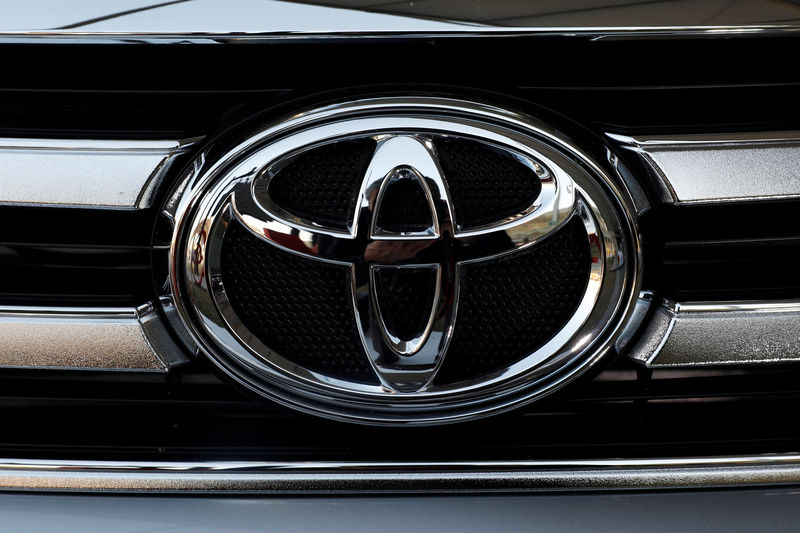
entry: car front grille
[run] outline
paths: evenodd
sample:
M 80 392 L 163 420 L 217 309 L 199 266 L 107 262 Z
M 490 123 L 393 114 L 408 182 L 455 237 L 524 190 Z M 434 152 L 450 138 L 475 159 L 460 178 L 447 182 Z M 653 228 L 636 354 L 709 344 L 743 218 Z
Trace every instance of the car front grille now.
M 797 198 L 747 199 L 734 203 L 666 203 L 658 201 L 650 168 L 609 136 L 720 134 L 800 131 L 800 108 L 795 104 L 800 75 L 796 68 L 773 69 L 760 62 L 740 69 L 739 57 L 779 55 L 797 46 L 797 37 L 779 33 L 718 38 L 711 36 L 599 35 L 372 38 L 366 48 L 360 38 L 214 40 L 215 44 L 87 45 L 69 40 L 30 44 L 4 43 L 7 75 L 0 91 L 0 133 L 7 138 L 75 140 L 85 139 L 142 141 L 195 138 L 195 145 L 179 156 L 147 207 L 119 209 L 25 205 L 12 201 L 0 206 L 0 305 L 17 313 L 26 308 L 152 308 L 165 325 L 171 320 L 158 306 L 166 279 L 169 238 L 159 213 L 178 177 L 207 140 L 258 114 L 266 119 L 347 94 L 369 95 L 417 92 L 474 97 L 552 118 L 594 148 L 610 145 L 631 170 L 650 205 L 641 211 L 645 287 L 650 288 L 650 318 L 659 302 L 787 301 L 800 298 L 797 268 L 800 251 Z M 797 452 L 800 433 L 785 415 L 800 405 L 800 367 L 793 363 L 674 368 L 652 368 L 626 357 L 640 337 L 634 335 L 618 357 L 610 357 L 592 373 L 545 399 L 489 420 L 440 427 L 384 428 L 321 421 L 259 400 L 219 377 L 195 354 L 159 373 L 21 368 L 10 364 L 0 371 L 1 456 L 14 458 L 91 460 L 452 461 L 709 456 Z M 328 366 L 351 377 L 369 374 L 352 359 L 358 341 L 340 333 L 352 326 L 310 314 L 308 329 L 328 321 L 304 352 L 323 355 Z M 442 370 L 442 379 L 459 380 L 496 356 L 490 349 L 518 330 L 498 326 L 488 333 L 474 327 L 453 342 L 470 364 Z M 477 285 L 474 307 L 493 305 L 498 273 L 468 272 Z M 324 285 L 328 273 L 308 273 L 299 265 L 285 264 L 287 291 L 305 275 Z M 247 310 L 254 292 L 265 295 L 265 287 L 231 284 L 232 296 Z M 574 289 L 569 286 L 543 293 L 572 310 Z M 620 61 L 634 52 L 654 60 L 658 68 L 635 68 Z M 296 204 L 313 191 L 290 189 L 275 198 Z M 535 66 L 520 68 L 519 49 L 538 57 Z M 491 50 L 497 61 L 475 65 L 476 51 Z M 253 332 L 274 336 L 272 316 L 265 326 L 251 325 Z M 266 53 L 271 63 L 268 72 L 250 66 Z M 70 64 L 71 76 L 53 76 L 60 64 Z M 532 263 L 514 267 L 547 278 Z M 296 309 L 274 311 L 302 313 L 307 304 L 296 299 Z M 165 334 L 178 345 L 181 341 L 168 327 Z M 543 340 L 532 333 L 525 347 Z M 769 181 L 771 175 L 760 173 L 753 180 Z M 342 61 L 358 51 L 360 61 Z M 509 189 L 509 198 L 528 192 Z M 207 76 L 209 64 L 222 71 Z M 225 75 L 246 70 L 254 76 Z M 106 64 L 102 75 L 91 65 Z M 29 75 L 32 62 L 43 67 Z M 375 59 L 395 57 L 391 65 Z M 330 216 L 340 222 L 339 207 Z M 286 343 L 296 342 L 288 329 Z

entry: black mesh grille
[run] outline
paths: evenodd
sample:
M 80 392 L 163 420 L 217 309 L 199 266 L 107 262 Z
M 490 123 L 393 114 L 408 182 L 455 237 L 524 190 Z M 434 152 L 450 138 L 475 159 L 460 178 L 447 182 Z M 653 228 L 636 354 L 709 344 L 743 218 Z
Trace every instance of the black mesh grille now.
M 269 183 L 269 192 L 272 198 L 279 206 L 293 214 L 310 221 L 334 228 L 344 229 L 353 216 L 354 204 L 361 182 L 374 150 L 375 142 L 371 139 L 359 139 L 339 142 L 319 147 L 303 153 L 277 173 Z M 262 191 L 257 190 L 255 194 L 259 195 Z
M 519 360 L 534 351 L 552 337 L 566 322 L 575 310 L 586 288 L 591 263 L 588 239 L 581 221 L 575 218 L 562 229 L 539 245 L 528 250 L 486 263 L 465 266 L 462 270 L 462 281 L 457 322 L 447 357 L 436 379 L 439 384 L 451 383 L 497 369 Z
M 306 368 L 333 376 L 368 383 L 377 383 L 361 346 L 352 306 L 348 267 L 326 264 L 282 251 L 254 237 L 238 223 L 233 222 L 227 230 L 222 249 L 223 282 L 233 308 L 246 327 L 273 350 Z
M 552 337 L 572 315 L 586 287 L 590 265 L 588 238 L 581 222 L 576 218 L 538 247 L 483 264 L 463 267 L 458 317 L 453 339 L 444 364 L 436 379 L 439 384 L 450 383 L 495 370 L 523 358 Z M 374 377 L 360 343 L 352 307 L 347 268 L 303 258 L 280 250 L 258 239 L 234 221 L 227 232 L 222 251 L 223 282 L 235 311 L 249 330 L 276 352 L 309 369 L 351 380 L 374 383 Z M 425 321 L 434 292 L 433 271 L 383 269 L 376 276 L 384 318 L 390 331 L 404 339 L 410 339 Z
M 414 177 L 401 177 L 392 181 L 387 187 L 378 213 L 377 224 L 379 228 L 392 232 L 399 232 L 422 231 L 432 225 L 432 215 L 430 207 L 420 184 Z
M 436 275 L 435 271 L 431 269 L 396 269 L 388 268 L 378 270 L 376 274 L 377 290 L 383 319 L 388 331 L 404 340 L 409 340 L 415 337 L 426 325 L 433 298 L 435 297 Z
M 518 213 L 531 206 L 541 191 L 541 184 L 534 172 L 504 151 L 470 140 L 456 138 L 440 139 L 435 142 L 443 172 L 453 201 L 456 221 L 463 228 L 473 227 L 494 222 Z

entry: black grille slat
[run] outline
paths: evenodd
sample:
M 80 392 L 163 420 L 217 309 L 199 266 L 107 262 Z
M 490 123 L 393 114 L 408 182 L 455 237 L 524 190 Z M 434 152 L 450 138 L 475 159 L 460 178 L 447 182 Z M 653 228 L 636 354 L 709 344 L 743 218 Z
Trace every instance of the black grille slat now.
M 0 436 L 0 451 L 6 457 L 130 460 L 168 460 L 423 461 L 528 460 L 532 459 L 720 455 L 792 452 L 800 445 L 795 425 L 785 423 L 785 412 L 799 407 L 800 377 L 796 368 L 761 369 L 745 374 L 736 369 L 704 370 L 658 370 L 646 379 L 621 362 L 590 380 L 582 380 L 561 393 L 506 415 L 471 423 L 429 428 L 385 428 L 336 423 L 296 415 L 277 406 L 255 402 L 192 365 L 174 370 L 172 376 L 88 375 L 41 372 L 34 378 L 23 372 L 7 373 L 0 380 L 0 406 L 6 427 Z
M 676 301 L 758 299 L 779 299 L 800 298 L 800 280 L 797 275 L 800 258 L 800 240 L 788 239 L 779 241 L 699 244 L 685 243 L 665 246 L 663 256 L 663 280 L 666 296 Z
M 645 244 L 660 249 L 661 286 L 665 296 L 676 301 L 786 299 L 800 297 L 800 284 L 796 265 L 800 263 L 800 230 L 797 224 L 797 217 L 800 201 L 782 201 L 694 206 L 658 206 L 664 241 Z
M 155 299 L 151 270 L 151 243 L 155 212 L 150 209 L 130 212 L 106 210 L 18 207 L 2 207 L 0 211 L 0 225 L 3 229 L 0 239 L 0 298 L 5 305 L 109 306 L 138 306 Z

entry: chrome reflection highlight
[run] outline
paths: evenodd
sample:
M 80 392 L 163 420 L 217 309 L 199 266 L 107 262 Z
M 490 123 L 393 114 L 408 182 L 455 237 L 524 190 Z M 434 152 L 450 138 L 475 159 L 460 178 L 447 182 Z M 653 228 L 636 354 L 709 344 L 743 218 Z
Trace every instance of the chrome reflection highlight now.
M 256 236 L 285 251 L 336 264 L 348 264 L 351 268 L 354 312 L 362 343 L 381 382 L 387 390 L 397 392 L 418 392 L 429 386 L 442 363 L 453 333 L 457 311 L 459 271 L 461 264 L 485 261 L 533 244 L 561 228 L 573 213 L 575 205 L 575 186 L 567 174 L 547 171 L 541 162 L 519 155 L 541 183 L 542 192 L 530 207 L 506 219 L 469 231 L 463 230 L 455 217 L 449 192 L 430 138 L 423 136 L 383 134 L 374 137 L 377 145 L 355 200 L 356 215 L 347 232 L 321 231 L 315 223 L 287 215 L 269 196 L 269 181 L 284 161 L 279 161 L 260 174 L 251 187 L 240 187 L 233 192 L 233 212 Z M 426 325 L 409 339 L 402 339 L 388 328 L 382 312 L 377 286 L 379 275 L 396 269 L 429 271 L 435 274 L 435 292 Z M 430 213 L 431 226 L 421 231 L 391 232 L 377 226 L 386 189 L 399 179 L 414 179 L 424 191 Z M 442 246 L 435 263 L 420 263 L 418 257 L 440 242 Z M 358 253 L 340 241 L 358 241 Z M 286 236 L 296 236 L 293 246 L 286 246 Z M 192 258 L 192 273 L 197 277 L 197 258 Z M 202 237 L 202 231 L 195 234 L 195 240 Z M 312 145 L 305 150 L 312 150 L 320 145 Z M 253 191 L 261 191 L 257 199 Z
M 286 405 L 333 418 L 376 423 L 424 423 L 456 421 L 510 408 L 561 387 L 598 360 L 612 345 L 634 303 L 631 290 L 638 285 L 639 249 L 629 202 L 612 178 L 589 158 L 531 119 L 479 104 L 435 98 L 386 98 L 343 104 L 296 115 L 265 130 L 214 161 L 198 160 L 169 204 L 167 216 L 176 220 L 170 266 L 172 289 L 178 309 L 199 347 L 227 374 L 257 392 Z M 585 291 L 575 313 L 552 339 L 520 361 L 480 377 L 454 383 L 436 384 L 433 380 L 445 357 L 458 315 L 460 270 L 463 265 L 482 262 L 532 247 L 554 233 L 575 216 L 585 227 L 592 261 Z M 222 277 L 221 249 L 229 223 L 242 223 L 254 236 L 286 252 L 350 268 L 353 310 L 363 347 L 380 384 L 374 385 L 324 375 L 292 363 L 290 354 L 278 354 L 246 328 L 228 300 Z M 503 219 L 477 227 L 464 227 L 457 219 L 435 148 L 435 139 L 452 137 L 476 140 L 506 153 L 529 169 L 531 178 L 539 181 L 541 192 L 531 205 Z M 284 210 L 269 195 L 269 181 L 297 155 L 341 140 L 372 138 L 376 146 L 354 201 L 355 215 L 344 229 L 324 226 Z M 379 286 L 381 277 L 402 271 L 404 275 L 427 276 L 433 280 L 429 305 L 418 330 L 404 338 L 388 327 Z M 413 180 L 421 186 L 431 219 L 427 227 L 406 231 L 379 227 L 385 192 L 400 180 Z
M 443 492 L 512 492 L 553 491 L 713 488 L 765 485 L 797 485 L 800 481 L 800 454 L 774 454 L 766 455 L 660 458 L 442 462 L 298 462 L 242 461 L 174 462 L 71 461 L 7 458 L 0 459 L 0 488 L 7 490 L 74 491 L 125 493 L 201 492 L 211 494 L 226 494 L 247 492 L 269 494 L 349 493 L 353 494 Z

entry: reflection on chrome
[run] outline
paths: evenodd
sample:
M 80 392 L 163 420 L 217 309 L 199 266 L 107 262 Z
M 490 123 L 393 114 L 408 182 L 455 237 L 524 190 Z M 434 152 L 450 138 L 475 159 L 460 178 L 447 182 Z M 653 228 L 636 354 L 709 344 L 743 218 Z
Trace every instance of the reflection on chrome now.
M 430 423 L 471 417 L 497 408 L 484 405 L 492 401 L 505 409 L 566 384 L 610 349 L 633 305 L 632 291 L 638 286 L 639 251 L 627 200 L 603 170 L 552 132 L 525 117 L 488 106 L 455 100 L 410 97 L 378 99 L 347 103 L 298 114 L 265 130 L 230 151 L 220 160 L 205 162 L 190 171 L 170 204 L 177 225 L 171 257 L 172 289 L 178 309 L 199 347 L 215 362 L 255 390 L 287 405 L 331 417 L 376 422 Z M 521 360 L 476 378 L 442 384 L 433 381 L 445 357 L 458 315 L 460 270 L 464 265 L 486 261 L 535 246 L 576 217 L 586 229 L 591 261 L 585 290 L 573 315 L 549 341 Z M 240 223 L 258 238 L 288 253 L 349 268 L 353 311 L 364 351 L 379 382 L 375 384 L 332 376 L 300 366 L 249 331 L 232 307 L 224 286 L 221 264 L 222 243 L 230 222 Z M 538 180 L 539 195 L 517 213 L 485 225 L 465 226 L 457 218 L 436 148 L 440 137 L 475 140 L 505 153 L 529 169 L 530 180 Z M 329 227 L 287 211 L 271 197 L 269 182 L 299 154 L 343 140 L 371 139 L 375 145 L 353 202 L 353 218 L 343 227 Z M 427 307 L 417 309 L 420 319 L 401 333 L 393 328 L 381 281 L 394 276 L 420 280 L 428 292 Z M 393 187 L 412 180 L 421 190 L 418 219 L 413 227 L 381 227 L 381 215 Z
M 463 230 L 455 217 L 451 199 L 431 137 L 402 134 L 382 134 L 374 137 L 376 147 L 354 202 L 357 207 L 355 218 L 348 225 L 348 232 L 319 232 L 314 222 L 295 218 L 283 221 L 282 210 L 269 195 L 269 182 L 281 166 L 281 160 L 264 171 L 252 186 L 240 186 L 233 193 L 233 212 L 256 236 L 285 251 L 332 263 L 350 265 L 352 272 L 353 304 L 362 344 L 383 386 L 391 392 L 417 392 L 429 386 L 443 361 L 454 329 L 458 303 L 459 265 L 484 261 L 530 246 L 561 228 L 574 212 L 576 197 L 574 182 L 563 172 L 551 171 L 541 162 L 515 154 L 531 170 L 530 177 L 541 182 L 541 193 L 531 205 L 518 214 L 472 230 Z M 382 312 L 378 288 L 380 275 L 397 269 L 422 271 L 417 275 L 435 274 L 435 293 L 431 301 L 427 319 L 413 335 L 403 338 L 389 328 Z M 401 179 L 412 179 L 419 183 L 430 211 L 429 227 L 416 231 L 388 231 L 378 226 L 378 220 L 386 191 Z M 252 192 L 256 187 L 260 191 L 257 199 Z M 312 150 L 320 145 L 310 145 L 303 150 Z M 285 236 L 292 236 L 289 246 Z

